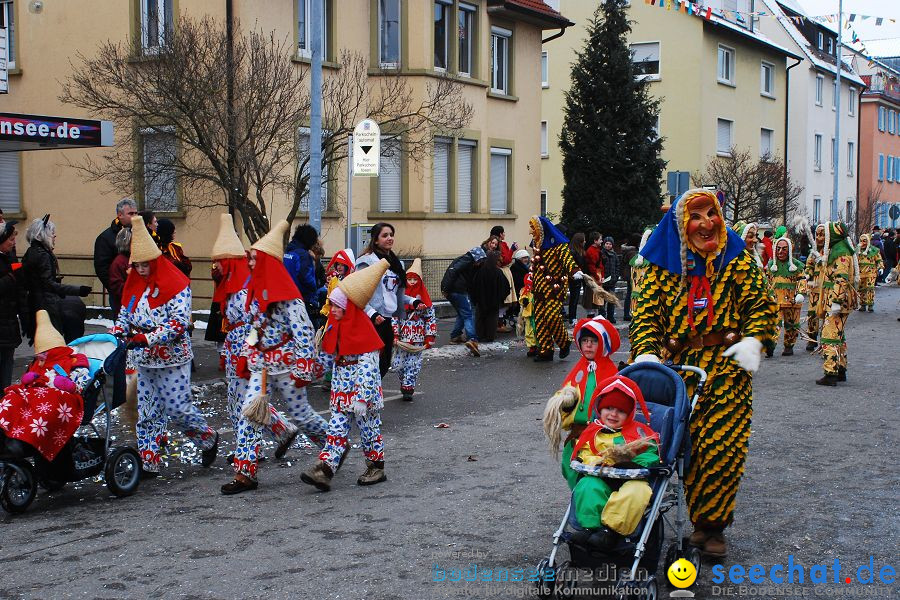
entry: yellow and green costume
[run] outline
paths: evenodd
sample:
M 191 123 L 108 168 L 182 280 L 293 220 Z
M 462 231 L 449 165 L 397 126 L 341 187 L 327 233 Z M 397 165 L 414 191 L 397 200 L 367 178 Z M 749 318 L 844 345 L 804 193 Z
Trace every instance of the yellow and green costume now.
M 820 340 L 824 358 L 824 373 L 828 375 L 839 376 L 847 370 L 847 348 L 845 334 L 845 326 L 849 313 L 858 306 L 858 297 L 855 287 L 857 275 L 855 252 L 848 239 L 848 231 L 845 224 L 838 222 L 831 222 L 826 225 L 826 238 L 825 251 L 827 258 L 823 287 L 818 312 L 820 318 L 824 319 Z
M 538 354 L 541 356 L 552 355 L 555 345 L 562 348 L 571 341 L 562 316 L 562 305 L 568 292 L 568 277 L 579 270 L 569 250 L 569 240 L 556 229 L 546 217 L 532 217 L 530 224 L 534 245 L 534 254 L 532 261 L 533 286 L 532 291 Z
M 802 304 L 797 302 L 797 294 L 805 295 L 807 291 L 806 281 L 803 263 L 793 258 L 793 248 L 791 240 L 787 237 L 776 240 L 775 245 L 782 241 L 786 241 L 788 245 L 788 261 L 779 261 L 776 257 L 770 260 L 766 270 L 771 292 L 775 299 L 781 318 L 781 327 L 784 333 L 784 345 L 786 349 L 793 347 L 799 337 L 800 327 L 800 316 Z
M 864 238 L 868 244 L 865 250 L 860 250 L 858 254 L 859 274 L 859 286 L 860 304 L 859 311 L 867 310 L 872 311 L 874 306 L 875 286 L 875 282 L 878 276 L 878 272 L 884 268 L 884 263 L 878 248 L 872 245 L 870 237 L 867 233 L 860 237 L 860 245 Z
M 821 291 L 820 287 L 824 279 L 824 271 L 826 266 L 825 259 L 819 252 L 811 250 L 806 262 L 805 268 L 805 272 L 808 283 L 807 333 L 810 340 L 810 344 L 815 344 L 818 340 L 819 329 L 820 323 L 817 311 L 821 295 Z M 815 349 L 811 346 L 806 349 Z

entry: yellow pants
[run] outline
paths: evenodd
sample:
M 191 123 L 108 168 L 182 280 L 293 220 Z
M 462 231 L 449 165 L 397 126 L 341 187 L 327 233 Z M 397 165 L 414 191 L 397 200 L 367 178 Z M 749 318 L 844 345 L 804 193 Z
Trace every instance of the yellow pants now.
M 818 315 L 816 313 L 819 301 L 820 293 L 816 291 L 810 291 L 808 299 L 808 306 L 807 315 L 808 319 L 807 324 L 807 332 L 809 337 L 814 341 L 818 339 L 819 319 Z
M 581 526 L 587 529 L 597 529 L 602 525 L 622 535 L 629 535 L 635 531 L 652 497 L 652 489 L 645 480 L 628 480 L 614 493 L 608 483 L 599 477 L 582 476 L 574 487 L 573 497 L 578 521 Z
M 784 305 L 779 308 L 781 319 L 781 326 L 784 332 L 784 347 L 787 348 L 793 347 L 797 340 L 799 335 L 800 325 L 800 315 L 801 305 Z
M 837 375 L 840 367 L 847 368 L 847 347 L 844 334 L 845 327 L 848 316 L 848 312 L 841 312 L 835 315 L 829 313 L 825 318 L 820 342 L 823 347 L 824 369 L 825 374 Z
M 873 307 L 874 305 L 875 277 L 862 277 L 861 275 L 859 284 L 860 304 L 860 308 Z

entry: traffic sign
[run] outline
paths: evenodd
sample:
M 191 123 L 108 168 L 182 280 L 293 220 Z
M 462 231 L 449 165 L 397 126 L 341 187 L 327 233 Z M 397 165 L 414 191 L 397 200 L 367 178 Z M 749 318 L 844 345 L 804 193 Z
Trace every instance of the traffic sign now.
M 897 220 L 900 216 L 900 208 L 897 204 L 893 204 L 890 208 L 889 211 L 889 215 L 892 220 Z
M 353 149 L 352 172 L 354 176 L 369 177 L 379 177 L 380 157 L 380 129 L 378 124 L 370 119 L 365 119 L 356 125 L 353 135 Z

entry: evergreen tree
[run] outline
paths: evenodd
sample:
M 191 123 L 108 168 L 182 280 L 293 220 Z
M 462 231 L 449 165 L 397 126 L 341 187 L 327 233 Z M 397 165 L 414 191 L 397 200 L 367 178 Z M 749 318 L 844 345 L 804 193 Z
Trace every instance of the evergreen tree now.
M 654 130 L 660 103 L 650 96 L 647 82 L 636 78 L 639 73 L 633 64 L 627 36 L 631 29 L 626 13 L 626 0 L 606 0 L 601 2 L 587 29 L 587 41 L 572 67 L 571 88 L 566 94 L 565 121 L 560 138 L 564 180 L 562 222 L 573 231 L 599 230 L 620 239 L 658 221 L 662 199 L 660 185 L 665 162 L 660 157 L 662 142 Z

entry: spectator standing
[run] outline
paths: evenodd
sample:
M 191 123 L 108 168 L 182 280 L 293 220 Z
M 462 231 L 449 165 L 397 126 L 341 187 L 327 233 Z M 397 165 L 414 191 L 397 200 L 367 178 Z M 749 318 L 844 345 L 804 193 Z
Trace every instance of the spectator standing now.
M 318 232 L 310 224 L 302 224 L 296 228 L 292 237 L 286 248 L 283 261 L 286 268 L 301 294 L 306 305 L 308 314 L 318 313 L 318 309 L 311 310 L 315 305 L 317 287 L 316 280 L 315 260 L 312 251 L 318 240 Z
M 482 265 L 476 269 L 472 279 L 469 295 L 475 308 L 475 330 L 478 341 L 489 342 L 496 340 L 497 326 L 500 308 L 510 291 L 510 285 L 499 267 L 500 257 L 500 251 L 490 251 Z
M 572 236 L 570 243 L 570 251 L 575 262 L 580 270 L 586 271 L 587 267 L 587 262 L 585 254 L 585 242 L 586 238 L 584 233 L 578 232 Z M 568 318 L 573 326 L 577 319 L 577 308 L 584 281 L 570 278 L 568 282 L 569 291 Z M 585 294 L 589 293 L 586 289 Z
M 476 332 L 471 303 L 468 294 L 477 265 L 486 259 L 486 254 L 482 246 L 476 246 L 461 256 L 453 260 L 445 272 L 441 282 L 441 291 L 457 312 L 457 318 L 451 333 L 451 343 L 459 344 L 464 342 L 471 353 L 476 356 L 480 355 L 478 348 L 478 337 Z M 463 331 L 467 337 L 467 341 L 463 339 Z
M 897 246 L 894 237 L 894 232 L 891 228 L 884 232 L 882 237 L 883 253 L 884 266 L 883 273 L 881 280 L 883 282 L 886 275 L 897 265 Z
M 603 288 L 610 293 L 615 294 L 616 285 L 620 275 L 619 258 L 614 249 L 614 241 L 611 236 L 607 236 L 604 240 L 601 252 L 603 263 L 603 272 L 605 276 L 603 279 Z M 614 324 L 616 323 L 615 314 L 616 303 L 612 302 L 606 302 L 606 316 L 609 321 Z
M 604 277 L 601 236 L 599 232 L 594 231 L 589 233 L 587 237 L 588 246 L 585 251 L 585 263 L 586 273 L 594 279 L 598 285 L 602 285 Z M 593 309 L 589 309 L 587 318 L 593 318 L 595 315 Z
M 11 223 L 12 226 L 16 225 L 19 222 L 14 220 L 10 221 L 5 221 L 4 216 L 2 209 L 0 209 L 0 233 L 3 232 L 7 223 Z M 11 249 L 6 253 L 11 259 L 12 263 L 17 263 L 18 259 L 16 251 L 15 243 L 13 243 Z
M 113 312 L 113 320 L 117 318 L 121 305 L 121 294 L 130 269 L 130 249 L 132 236 L 132 232 L 130 228 L 121 228 L 116 237 L 116 246 L 119 253 L 110 265 L 109 274 L 109 290 L 110 302 Z
M 175 265 L 185 276 L 190 277 L 192 269 L 192 263 L 185 253 L 182 245 L 175 241 L 175 235 L 176 229 L 174 224 L 171 220 L 163 218 L 158 220 L 157 232 L 158 236 L 157 242 L 163 255 Z
M 490 236 L 498 238 L 500 243 L 499 249 L 501 254 L 499 265 L 502 268 L 510 266 L 514 259 L 513 255 L 518 249 L 518 245 L 515 241 L 511 246 L 505 242 L 505 231 L 503 226 L 498 225 L 493 227 L 490 232 Z
M 116 236 L 122 227 L 131 228 L 131 218 L 137 215 L 137 206 L 134 200 L 130 198 L 124 198 L 116 204 L 116 211 L 117 215 L 108 228 L 99 234 L 95 241 L 93 258 L 95 273 L 105 289 L 109 291 L 109 267 L 118 254 L 116 247 Z
M 762 264 L 767 266 L 774 257 L 774 251 L 773 232 L 769 230 L 764 232 L 762 242 L 763 247 L 762 256 Z
M 164 245 L 161 241 L 158 232 L 159 220 L 156 216 L 154 211 L 146 209 L 138 212 L 138 215 L 141 216 L 149 234 L 156 245 L 162 250 Z
M 626 322 L 631 321 L 631 300 L 633 288 L 632 287 L 632 267 L 631 262 L 638 252 L 639 236 L 633 235 L 629 238 L 628 243 L 622 245 L 620 249 L 622 254 L 620 264 L 622 272 L 622 279 L 626 282 L 627 286 L 623 311 L 624 315 L 623 317 Z
M 5 388 L 11 384 L 15 350 L 22 341 L 18 315 L 25 314 L 26 310 L 25 295 L 24 289 L 20 283 L 14 265 L 14 255 L 17 232 L 15 228 L 17 221 L 4 221 L 0 226 L 0 396 Z

